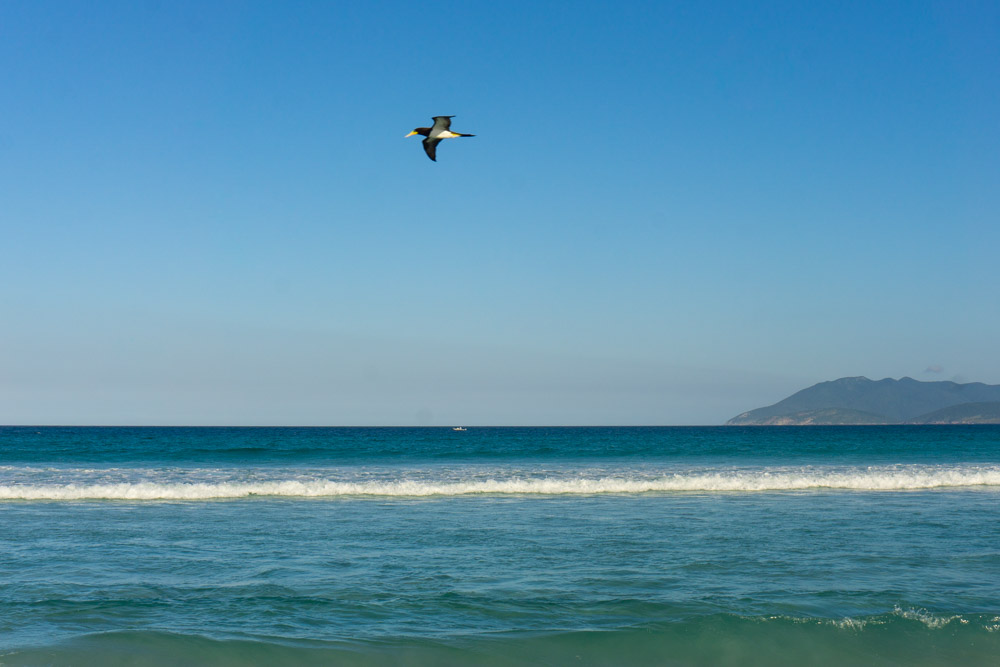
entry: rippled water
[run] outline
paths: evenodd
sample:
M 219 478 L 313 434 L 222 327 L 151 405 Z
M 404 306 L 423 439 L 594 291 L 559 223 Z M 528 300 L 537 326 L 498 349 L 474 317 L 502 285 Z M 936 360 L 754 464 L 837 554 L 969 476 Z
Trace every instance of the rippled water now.
M 503 429 L 74 429 L 6 427 L 0 438 L 0 665 L 222 664 L 668 664 L 687 665 L 998 664 L 1000 643 L 1000 427 Z

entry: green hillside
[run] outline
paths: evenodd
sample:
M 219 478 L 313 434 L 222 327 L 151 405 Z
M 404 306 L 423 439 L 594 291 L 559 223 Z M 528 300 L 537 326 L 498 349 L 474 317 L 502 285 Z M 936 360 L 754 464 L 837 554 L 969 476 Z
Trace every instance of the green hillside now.
M 914 419 L 911 423 L 928 424 L 1000 424 L 1000 402 L 977 402 L 951 406 L 933 412 Z
M 1000 405 L 1000 385 L 987 385 L 982 383 L 922 382 L 906 377 L 897 380 L 889 378 L 877 381 L 862 377 L 851 377 L 816 384 L 772 405 L 745 412 L 729 420 L 726 425 L 812 424 L 935 423 L 989 423 L 998 421 L 989 407 L 976 408 L 967 413 L 958 407 L 972 404 L 981 406 Z M 953 414 L 946 411 L 952 408 L 957 408 Z

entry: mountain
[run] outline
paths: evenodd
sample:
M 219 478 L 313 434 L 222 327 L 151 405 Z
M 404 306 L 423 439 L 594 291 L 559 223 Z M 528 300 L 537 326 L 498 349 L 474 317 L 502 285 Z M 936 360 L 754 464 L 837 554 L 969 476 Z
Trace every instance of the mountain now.
M 1000 404 L 1000 385 L 987 385 L 982 383 L 922 382 L 906 377 L 896 380 L 890 378 L 874 381 L 864 377 L 851 377 L 820 383 L 800 391 L 773 405 L 745 412 L 729 420 L 726 425 L 807 424 L 946 423 L 1000 423 L 1000 419 L 987 407 L 963 409 L 947 412 L 951 408 L 968 404 Z
M 1000 402 L 977 402 L 957 405 L 944 408 L 911 420 L 911 423 L 930 424 L 957 424 L 1000 423 Z
M 891 423 L 886 417 L 864 411 L 839 408 L 828 408 L 816 410 L 807 410 L 778 415 L 757 417 L 751 421 L 746 419 L 751 413 L 744 413 L 728 421 L 726 425 L 853 425 L 886 424 Z

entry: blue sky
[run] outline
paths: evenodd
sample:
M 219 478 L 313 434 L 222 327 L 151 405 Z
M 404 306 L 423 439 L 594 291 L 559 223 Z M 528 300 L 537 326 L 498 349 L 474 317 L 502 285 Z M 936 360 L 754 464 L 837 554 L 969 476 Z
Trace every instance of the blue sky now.
M 0 5 L 0 423 L 145 424 L 715 424 L 819 381 L 854 375 L 1000 383 L 1000 7 L 995 3 L 580 3 L 7 2 Z M 453 129 L 478 136 L 444 142 L 433 164 L 407 132 L 440 114 L 455 114 Z

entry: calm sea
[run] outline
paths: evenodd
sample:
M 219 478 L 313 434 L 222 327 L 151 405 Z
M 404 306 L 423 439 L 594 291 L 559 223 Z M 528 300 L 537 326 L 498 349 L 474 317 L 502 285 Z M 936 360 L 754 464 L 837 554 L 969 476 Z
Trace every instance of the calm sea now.
M 98 428 L 0 427 L 0 664 L 7 665 L 951 665 L 1000 665 L 1000 426 L 936 427 L 574 428 Z

